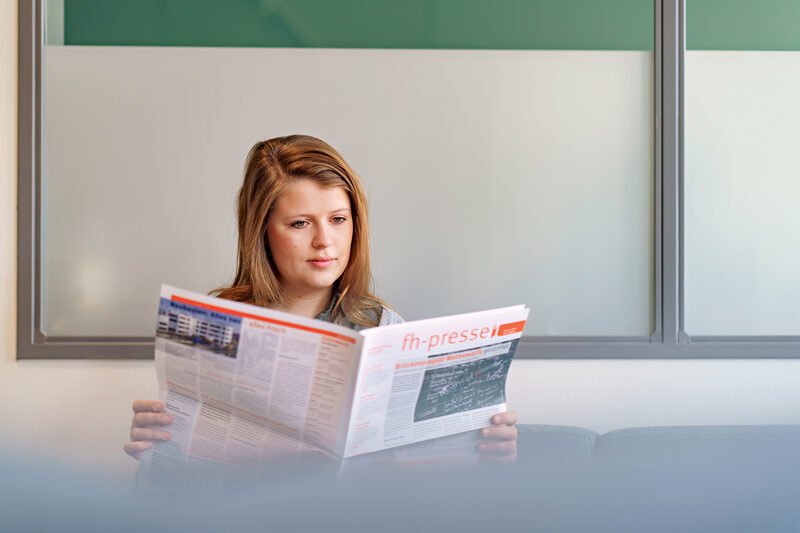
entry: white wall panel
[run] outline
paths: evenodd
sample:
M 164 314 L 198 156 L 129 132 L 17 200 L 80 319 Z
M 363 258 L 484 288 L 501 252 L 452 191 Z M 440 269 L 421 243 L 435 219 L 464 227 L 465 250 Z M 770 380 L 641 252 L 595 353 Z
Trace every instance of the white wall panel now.
M 800 335 L 800 212 L 798 200 L 800 192 L 800 52 L 724 52 L 690 51 L 686 55 L 685 137 L 685 328 L 690 335 Z
M 228 281 L 233 274 L 235 249 L 234 199 L 247 150 L 257 140 L 295 132 L 320 136 L 339 150 L 361 175 L 371 193 L 373 254 L 378 291 L 408 319 L 523 302 L 533 308 L 528 334 L 583 335 L 649 335 L 652 326 L 653 262 L 653 150 L 652 53 L 642 52 L 321 50 L 45 47 L 45 140 L 44 325 L 48 335 L 152 334 L 158 285 L 163 282 L 205 291 Z

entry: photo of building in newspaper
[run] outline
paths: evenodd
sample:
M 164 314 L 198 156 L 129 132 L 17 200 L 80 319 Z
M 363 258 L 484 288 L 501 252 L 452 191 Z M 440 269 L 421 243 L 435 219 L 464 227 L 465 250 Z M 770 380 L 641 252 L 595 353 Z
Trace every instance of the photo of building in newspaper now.
M 518 341 L 514 340 L 487 346 L 482 349 L 486 353 L 498 354 L 459 364 L 436 367 L 426 370 L 418 397 L 414 417 L 414 422 L 422 421 L 499 404 L 505 403 L 505 381 Z
M 241 317 L 219 313 L 209 309 L 198 307 L 167 299 L 160 298 L 156 336 L 201 348 L 232 358 L 236 358 L 241 326 Z

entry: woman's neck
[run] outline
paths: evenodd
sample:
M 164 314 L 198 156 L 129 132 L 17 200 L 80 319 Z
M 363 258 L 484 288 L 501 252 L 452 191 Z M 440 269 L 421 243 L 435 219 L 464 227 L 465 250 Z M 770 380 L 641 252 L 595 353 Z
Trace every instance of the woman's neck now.
M 329 306 L 332 294 L 332 287 L 300 294 L 295 294 L 287 293 L 283 304 L 273 304 L 271 307 L 278 310 L 302 316 L 312 318 L 316 317 Z

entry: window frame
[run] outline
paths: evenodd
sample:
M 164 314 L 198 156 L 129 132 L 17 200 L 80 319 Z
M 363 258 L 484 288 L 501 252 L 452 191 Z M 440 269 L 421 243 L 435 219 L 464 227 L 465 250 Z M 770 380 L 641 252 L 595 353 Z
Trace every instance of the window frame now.
M 789 358 L 800 357 L 800 336 L 690 336 L 684 330 L 683 271 L 683 100 L 685 36 L 685 0 L 654 0 L 655 17 L 654 106 L 655 145 L 654 172 L 654 257 L 653 332 L 648 336 L 524 336 L 518 346 L 516 359 L 584 359 Z M 41 67 L 43 36 L 44 0 L 19 0 L 18 157 L 18 238 L 17 359 L 148 359 L 153 357 L 153 337 L 59 337 L 46 335 L 42 328 L 40 303 L 41 287 L 41 223 L 40 216 L 42 192 L 42 120 Z

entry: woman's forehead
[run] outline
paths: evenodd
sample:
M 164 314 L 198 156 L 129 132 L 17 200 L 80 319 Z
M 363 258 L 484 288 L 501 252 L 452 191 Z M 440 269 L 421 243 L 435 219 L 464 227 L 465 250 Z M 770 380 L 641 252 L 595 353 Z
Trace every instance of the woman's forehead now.
M 347 192 L 343 187 L 334 185 L 326 186 L 321 185 L 313 180 L 301 178 L 292 181 L 283 188 L 275 203 L 274 210 L 279 211 L 287 211 L 303 210 L 327 212 L 351 208 L 349 196 Z

